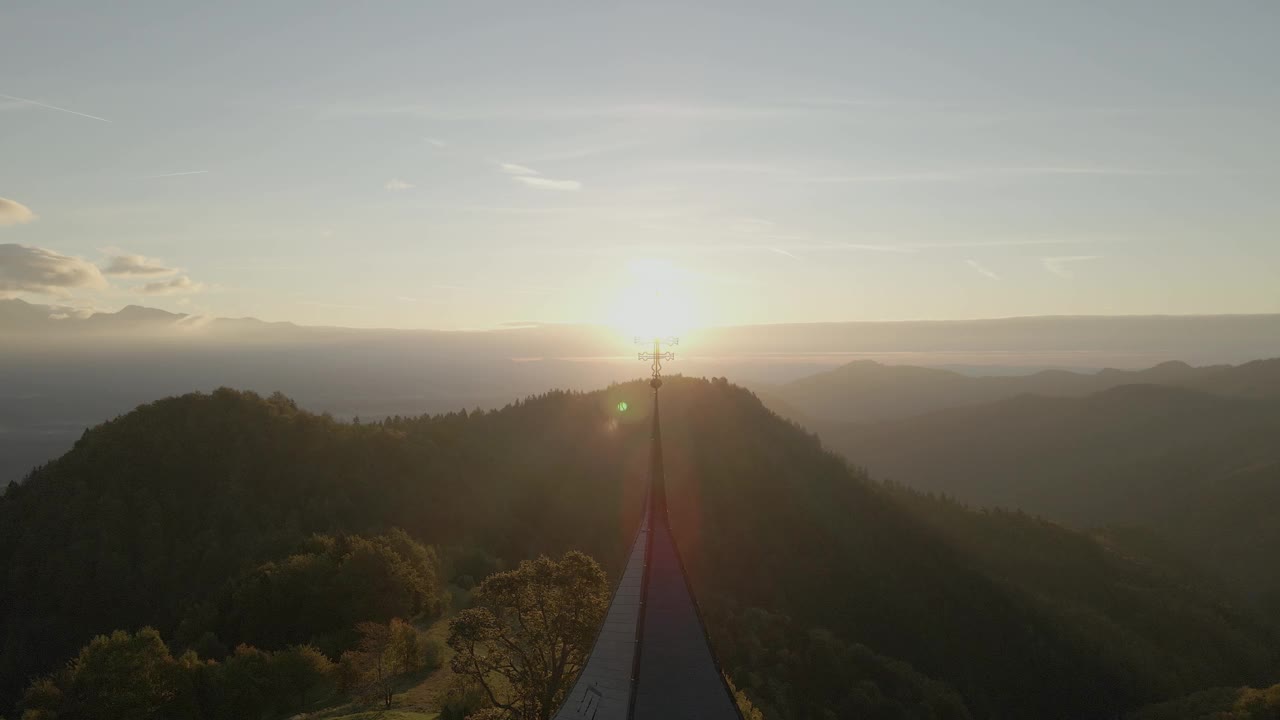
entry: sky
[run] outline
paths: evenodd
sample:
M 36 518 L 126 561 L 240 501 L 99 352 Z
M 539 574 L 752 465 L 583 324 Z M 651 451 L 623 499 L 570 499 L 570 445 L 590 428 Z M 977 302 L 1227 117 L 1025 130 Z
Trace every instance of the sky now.
M 662 286 L 664 314 L 681 315 L 678 325 L 999 317 L 1050 314 L 1280 313 L 1280 4 L 1272 2 L 958 3 L 708 2 L 75 2 L 7 0 L 0 13 L 0 295 L 99 311 L 137 303 L 181 312 L 347 326 L 464 329 L 528 322 L 635 323 L 652 284 Z

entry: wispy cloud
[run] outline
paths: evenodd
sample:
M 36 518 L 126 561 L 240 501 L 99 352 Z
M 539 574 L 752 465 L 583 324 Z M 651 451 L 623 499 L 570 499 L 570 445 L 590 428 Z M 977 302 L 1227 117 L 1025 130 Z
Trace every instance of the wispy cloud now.
M 502 171 L 507 174 L 517 176 L 536 175 L 540 175 L 539 172 L 529 167 L 513 163 L 500 163 L 499 166 Z
M 1045 257 L 1041 259 L 1044 267 L 1048 272 L 1063 278 L 1071 278 L 1075 276 L 1069 266 L 1078 263 L 1100 259 L 1104 256 L 1094 255 L 1078 255 L 1076 256 L 1065 256 Z
M 404 191 L 415 187 L 416 186 L 397 178 L 393 178 L 384 184 L 384 188 L 389 191 L 394 192 Z
M 111 121 L 105 118 L 76 111 L 44 103 L 31 99 L 8 95 L 0 94 L 0 98 L 32 105 L 78 116 L 102 122 L 110 123 Z
M 566 179 L 556 179 L 543 176 L 538 170 L 519 164 L 503 162 L 497 164 L 502 172 L 510 176 L 514 180 L 532 188 L 567 191 L 576 191 L 581 189 L 582 185 L 579 181 Z
M 426 142 L 434 147 L 441 148 L 449 147 L 449 143 L 441 139 L 432 137 L 425 138 Z
M 816 176 L 795 176 L 793 182 L 820 184 L 877 184 L 938 183 L 959 182 L 1021 177 L 1039 177 L 1158 176 L 1183 174 L 1183 171 L 1105 167 L 1040 166 L 1002 167 L 932 170 L 914 172 Z
M 448 120 L 548 118 L 546 119 L 630 119 L 645 120 L 715 118 L 773 117 L 815 112 L 815 108 L 765 104 L 751 105 L 728 103 L 694 102 L 681 101 L 576 103 L 571 101 L 552 101 L 529 104 L 498 102 L 479 104 L 441 103 L 393 104 L 378 105 L 367 103 L 333 108 L 337 113 L 361 115 L 401 115 Z
M 756 254 L 768 252 L 801 259 L 795 252 L 852 251 L 903 254 L 916 253 L 914 249 L 897 246 L 854 243 L 825 243 L 789 244 L 784 247 L 758 243 L 690 243 L 600 245 L 596 246 L 543 246 L 526 248 L 526 253 L 579 256 L 648 256 L 652 255 L 671 256 L 710 256 L 728 254 Z
M 1084 237 L 1086 238 L 1047 238 L 976 240 L 949 242 L 923 242 L 907 243 L 908 247 L 919 249 L 977 248 L 1039 246 L 1072 245 L 1092 244 L 1105 241 L 1101 239 Z
M 993 280 L 1000 280 L 999 276 L 994 272 L 986 267 L 976 260 L 972 259 L 968 259 L 964 261 L 969 267 L 978 273 L 987 277 Z
M 582 184 L 578 181 L 574 180 L 556 179 L 538 176 L 528 176 L 523 175 L 514 177 L 512 179 L 534 188 L 545 189 L 571 191 L 576 191 L 582 189 Z
M 187 276 L 183 275 L 166 281 L 158 281 L 135 287 L 133 291 L 147 295 L 161 295 L 182 294 L 198 292 L 204 289 L 203 283 L 194 282 Z
M 168 267 L 160 260 L 139 255 L 115 255 L 109 259 L 108 265 L 101 269 L 105 274 L 127 276 L 145 276 L 166 275 L 178 272 L 177 268 Z
M 136 179 L 142 180 L 162 178 L 183 176 L 205 174 L 209 172 L 208 170 L 192 170 L 188 171 L 178 171 L 142 176 Z
M 39 218 L 28 207 L 16 201 L 0 197 L 0 226 L 23 224 L 31 222 Z

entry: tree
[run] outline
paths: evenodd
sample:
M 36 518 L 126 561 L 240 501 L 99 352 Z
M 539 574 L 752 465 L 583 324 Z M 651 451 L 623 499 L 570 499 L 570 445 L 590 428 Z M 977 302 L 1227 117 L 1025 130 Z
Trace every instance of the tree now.
M 482 687 L 492 705 L 519 720 L 547 720 L 563 701 L 570 685 L 582 668 L 607 606 L 609 591 L 605 574 L 591 557 L 572 550 L 556 561 L 545 556 L 522 562 L 516 570 L 495 574 L 486 579 L 473 594 L 474 607 L 463 611 L 451 622 L 448 644 L 456 653 L 450 664 L 454 672 L 465 676 Z
M 21 704 L 23 711 L 22 716 L 23 720 L 55 720 L 64 701 L 64 695 L 54 678 L 48 677 L 34 680 L 24 693 Z
M 181 670 L 157 631 L 149 627 L 132 634 L 117 630 L 110 635 L 96 637 L 81 651 L 70 667 L 62 695 L 63 715 L 71 717 L 99 717 L 126 720 L 166 717 L 172 715 L 181 683 Z
M 744 720 L 764 720 L 764 715 L 754 704 L 750 699 L 742 690 L 738 689 L 726 673 L 724 680 L 732 693 L 740 714 Z
M 263 707 L 271 700 L 272 682 L 270 670 L 270 655 L 254 647 L 241 644 L 220 666 L 216 684 L 219 691 L 219 699 L 216 703 L 223 712 L 223 717 L 256 718 L 261 716 Z
M 392 705 L 396 682 L 401 678 L 422 668 L 423 664 L 422 646 L 415 627 L 395 617 L 388 625 L 365 621 L 356 626 L 360 637 L 356 649 L 343 653 L 338 671 L 345 689 L 352 691 L 367 700 L 380 700 L 388 710 Z
M 296 698 L 296 707 L 300 708 L 305 706 L 309 696 L 331 687 L 335 672 L 335 664 L 313 646 L 306 645 L 292 647 L 274 654 L 271 659 L 272 674 L 280 688 Z

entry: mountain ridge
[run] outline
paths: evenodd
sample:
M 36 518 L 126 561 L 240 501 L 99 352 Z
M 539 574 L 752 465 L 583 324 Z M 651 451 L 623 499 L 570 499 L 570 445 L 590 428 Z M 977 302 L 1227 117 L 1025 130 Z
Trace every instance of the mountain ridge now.
M 789 408 L 800 422 L 814 425 L 829 422 L 860 422 L 901 419 L 945 408 L 984 404 L 1023 394 L 1069 397 L 1083 396 L 1121 385 L 1142 384 L 1172 385 L 1222 394 L 1257 395 L 1280 395 L 1280 357 L 1237 364 L 1191 365 L 1182 361 L 1167 361 L 1148 368 L 1133 370 L 1105 368 L 1093 374 L 1049 369 L 1026 375 L 974 376 L 937 368 L 889 365 L 869 360 L 855 361 L 832 370 L 805 377 L 780 386 L 761 388 L 764 394 Z

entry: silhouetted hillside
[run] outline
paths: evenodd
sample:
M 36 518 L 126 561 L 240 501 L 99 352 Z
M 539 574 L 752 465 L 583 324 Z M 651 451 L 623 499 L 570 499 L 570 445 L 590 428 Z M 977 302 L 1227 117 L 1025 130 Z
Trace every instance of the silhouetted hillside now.
M 936 717 L 959 717 L 951 687 L 975 717 L 1100 717 L 1211 686 L 1265 683 L 1276 666 L 1275 637 L 1269 629 L 1163 566 L 1113 551 L 1088 536 L 1019 514 L 972 512 L 951 503 L 876 485 L 821 448 L 817 438 L 772 414 L 751 394 L 726 382 L 675 379 L 664 387 L 663 422 L 672 520 L 697 591 L 710 611 L 717 636 L 740 629 L 739 645 L 726 650 L 725 666 L 741 688 L 772 703 L 779 717 L 812 717 L 813 709 L 859 701 L 844 689 L 865 682 L 900 707 L 934 707 Z M 0 674 L 9 700 L 28 675 L 55 667 L 94 633 L 153 623 L 168 637 L 245 572 L 288 551 L 312 533 L 377 532 L 400 526 L 421 543 L 476 546 L 508 560 L 572 548 L 586 550 L 615 572 L 639 511 L 647 437 L 647 385 L 633 383 L 585 394 L 552 393 L 496 411 L 349 425 L 301 411 L 282 395 L 268 399 L 228 390 L 161 400 L 92 430 L 70 452 L 0 499 L 0 619 Z M 779 632 L 793 639 L 795 655 L 763 653 L 749 638 Z M 836 674 L 799 692 L 786 690 L 787 675 L 806 676 L 806 667 L 823 667 Z M 807 666 L 803 657 L 819 652 L 834 659 Z M 879 657 L 910 663 L 910 668 L 888 668 Z M 763 622 L 750 607 L 781 618 Z M 830 641 L 805 634 L 829 629 Z M 228 635 L 244 624 L 223 624 Z

